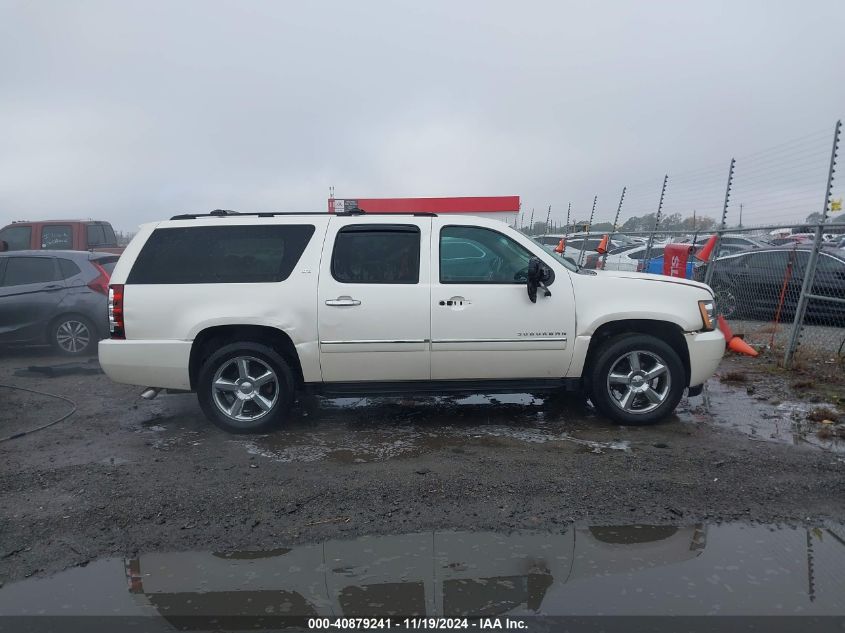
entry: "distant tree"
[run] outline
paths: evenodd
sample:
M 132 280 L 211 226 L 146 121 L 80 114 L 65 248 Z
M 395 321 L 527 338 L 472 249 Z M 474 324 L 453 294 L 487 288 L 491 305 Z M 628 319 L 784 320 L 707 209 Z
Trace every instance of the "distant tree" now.
M 601 223 L 596 223 L 591 226 L 591 231 L 596 232 L 609 232 L 613 231 L 613 224 L 610 222 L 599 222 Z
M 808 214 L 805 220 L 806 223 L 811 224 L 818 224 L 822 222 L 823 217 L 821 213 L 817 212 L 813 212 Z

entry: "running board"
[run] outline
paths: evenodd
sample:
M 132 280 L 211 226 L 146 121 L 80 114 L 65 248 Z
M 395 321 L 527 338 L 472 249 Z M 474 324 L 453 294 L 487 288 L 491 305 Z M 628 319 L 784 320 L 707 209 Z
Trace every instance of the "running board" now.
M 307 383 L 304 388 L 313 393 L 330 397 L 359 396 L 402 396 L 410 394 L 418 395 L 532 393 L 556 391 L 577 391 L 581 389 L 581 378 L 565 378 L 559 379 L 478 380 L 407 381 L 387 382 L 353 382 Z

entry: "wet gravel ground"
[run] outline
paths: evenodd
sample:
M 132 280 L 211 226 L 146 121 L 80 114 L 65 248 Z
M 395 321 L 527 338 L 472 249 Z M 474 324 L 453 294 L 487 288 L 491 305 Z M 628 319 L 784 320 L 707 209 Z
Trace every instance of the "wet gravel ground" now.
M 67 360 L 36 352 L 0 350 L 0 382 L 72 398 L 79 409 L 69 419 L 41 431 L 0 443 L 0 582 L 47 574 L 97 559 L 152 551 L 266 549 L 327 539 L 448 529 L 506 532 L 518 529 L 559 530 L 572 523 L 598 525 L 742 522 L 817 524 L 845 522 L 845 441 L 835 438 L 843 423 L 841 386 L 798 379 L 744 358 L 728 358 L 714 379 L 703 396 L 683 401 L 674 418 L 652 427 L 619 427 L 601 418 L 578 396 L 486 395 L 458 398 L 324 400 L 297 407 L 287 428 L 266 436 L 230 436 L 205 422 L 193 395 L 169 395 L 149 402 L 139 399 L 140 388 L 112 384 L 93 361 L 55 370 Z M 37 427 L 70 411 L 68 402 L 0 387 L 0 438 Z M 32 365 L 54 367 L 52 376 L 27 369 Z

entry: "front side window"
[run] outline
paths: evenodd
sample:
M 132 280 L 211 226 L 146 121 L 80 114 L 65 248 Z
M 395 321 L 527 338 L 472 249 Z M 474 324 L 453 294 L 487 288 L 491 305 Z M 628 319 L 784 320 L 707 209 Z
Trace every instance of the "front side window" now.
M 448 226 L 442 229 L 440 235 L 440 283 L 524 284 L 529 260 L 533 254 L 510 238 L 494 230 L 480 227 Z M 474 256 L 468 257 L 471 252 Z
M 41 249 L 50 250 L 69 250 L 73 248 L 72 229 L 71 225 L 46 225 L 42 227 L 41 245 Z
M 139 254 L 127 280 L 129 284 L 265 283 L 284 281 L 291 273 L 316 229 L 313 225 L 235 225 L 220 226 L 159 228 L 153 232 Z
M 11 257 L 7 259 L 7 264 L 3 280 L 3 286 L 13 286 L 51 282 L 56 280 L 56 272 L 53 259 L 49 257 Z
M 331 266 L 332 277 L 342 283 L 373 284 L 416 284 L 419 280 L 420 246 L 420 228 L 414 225 L 383 225 L 363 224 L 344 226 L 337 234 L 332 255 Z
M 9 251 L 20 250 L 28 250 L 31 246 L 31 240 L 32 230 L 31 226 L 12 226 L 0 231 L 0 241 L 5 241 Z

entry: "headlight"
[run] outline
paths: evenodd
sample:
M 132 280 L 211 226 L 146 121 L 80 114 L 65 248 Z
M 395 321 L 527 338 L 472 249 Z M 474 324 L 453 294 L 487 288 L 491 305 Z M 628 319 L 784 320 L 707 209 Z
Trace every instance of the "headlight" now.
M 714 299 L 702 300 L 698 302 L 699 308 L 703 323 L 703 329 L 706 331 L 711 331 L 715 329 L 716 320 L 715 303 Z

